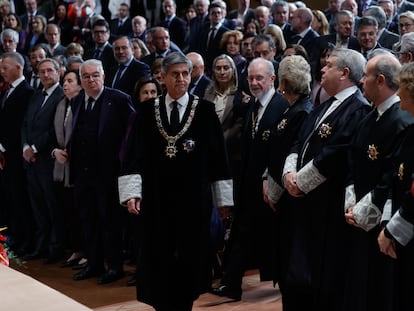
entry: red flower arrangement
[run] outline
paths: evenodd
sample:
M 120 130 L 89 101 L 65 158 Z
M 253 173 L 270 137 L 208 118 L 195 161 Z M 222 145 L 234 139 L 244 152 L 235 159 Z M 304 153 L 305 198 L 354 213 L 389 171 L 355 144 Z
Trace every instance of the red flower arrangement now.
M 9 266 L 10 261 L 9 263 L 8 248 L 6 242 L 7 242 L 7 238 L 3 235 L 0 233 L 0 260 L 0 264 L 7 266 Z M 0 228 L 0 231 L 1 232 L 8 228 L 6 227 L 2 228 Z

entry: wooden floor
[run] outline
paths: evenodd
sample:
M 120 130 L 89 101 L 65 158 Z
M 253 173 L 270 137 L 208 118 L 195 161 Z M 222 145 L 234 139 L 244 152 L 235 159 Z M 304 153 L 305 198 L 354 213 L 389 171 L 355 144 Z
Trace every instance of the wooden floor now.
M 149 306 L 136 301 L 135 296 L 135 287 L 126 287 L 125 283 L 129 280 L 134 269 L 132 266 L 125 265 L 126 277 L 114 283 L 105 285 L 98 285 L 96 278 L 80 281 L 72 281 L 72 275 L 76 272 L 69 268 L 60 268 L 59 264 L 51 265 L 45 265 L 39 260 L 27 262 L 25 267 L 17 266 L 12 264 L 11 267 L 53 288 L 69 297 L 94 310 L 101 311 L 149 311 L 154 309 Z M 259 282 L 257 271 L 251 270 L 246 273 L 243 282 L 243 293 L 241 301 L 229 303 L 227 299 L 207 293 L 202 295 L 195 303 L 193 309 L 195 311 L 248 311 L 282 311 L 279 289 L 273 287 L 272 282 Z

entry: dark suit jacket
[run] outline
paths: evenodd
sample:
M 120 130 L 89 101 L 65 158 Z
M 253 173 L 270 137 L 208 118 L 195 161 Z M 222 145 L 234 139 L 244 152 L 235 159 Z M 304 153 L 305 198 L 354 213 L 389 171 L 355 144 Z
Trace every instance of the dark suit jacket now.
M 19 16 L 21 21 L 23 31 L 24 30 L 26 30 L 28 24 L 28 20 L 29 18 L 27 12 L 25 12 L 25 13 Z M 39 10 L 38 10 L 34 16 L 41 15 L 45 17 L 46 17 L 46 14 L 43 12 Z
M 251 8 L 248 8 L 246 13 L 242 22 L 242 25 L 246 25 L 249 21 L 255 18 L 255 10 Z M 228 19 L 237 19 L 238 17 L 238 10 L 236 9 L 231 11 L 230 12 L 227 16 Z
M 66 47 L 61 44 L 59 44 L 54 50 L 52 53 L 52 56 L 56 56 L 61 55 L 66 56 Z
M 124 140 L 135 115 L 135 111 L 132 104 L 130 96 L 111 88 L 105 87 L 102 94 L 98 100 L 102 100 L 101 105 L 99 119 L 98 140 L 97 142 L 98 150 L 96 150 L 97 158 L 97 164 L 100 176 L 106 181 L 116 182 L 116 177 L 119 172 L 121 160 L 121 149 Z M 75 135 L 82 134 L 76 130 L 79 113 L 80 109 L 84 109 L 85 99 L 85 94 L 83 90 L 79 95 L 74 98 L 71 103 L 73 114 L 73 128 L 71 142 L 80 138 Z M 77 177 L 78 169 L 75 162 L 71 162 L 71 179 Z M 74 160 L 82 150 L 77 150 L 70 147 L 70 154 Z
M 159 25 L 167 29 L 168 29 L 171 40 L 172 41 L 176 43 L 180 49 L 184 49 L 184 41 L 187 29 L 186 30 L 187 27 L 186 22 L 182 19 L 176 16 L 168 23 L 164 20 Z
M 188 52 L 192 52 L 197 51 L 199 50 L 200 38 L 200 34 L 206 29 L 208 29 L 209 21 L 207 16 L 197 16 L 190 21 L 189 34 L 186 44 L 187 46 L 188 44 Z
M 157 57 L 156 56 L 157 52 L 154 52 L 146 56 L 141 59 L 142 61 L 143 62 L 147 64 L 151 67 L 153 63 Z M 170 54 L 171 52 L 180 51 L 181 51 L 177 46 L 175 49 L 171 43 L 170 48 L 166 55 Z
M 110 29 L 111 37 L 115 38 L 115 37 L 124 35 L 127 36 L 132 32 L 132 25 L 131 18 L 128 17 L 125 21 L 120 27 L 119 24 L 119 20 L 118 18 L 111 20 L 110 25 Z
M 0 109 L 0 142 L 6 150 L 5 156 L 7 157 L 6 164 L 10 162 L 22 162 L 21 130 L 26 111 L 34 91 L 27 82 L 26 79 L 19 84 L 16 87 L 6 100 L 5 100 L 3 109 Z
M 41 33 L 37 38 L 33 44 L 31 44 L 31 41 L 33 37 L 33 33 L 29 33 L 27 37 L 26 38 L 25 45 L 23 49 L 24 54 L 27 55 L 29 54 L 31 48 L 37 44 L 42 43 L 47 43 L 47 41 L 44 33 Z
M 393 45 L 397 42 L 399 41 L 400 36 L 386 29 L 385 28 L 383 32 L 381 35 L 378 39 L 378 42 L 381 46 L 390 50 L 392 50 Z
M 210 85 L 211 81 L 207 76 L 203 74 L 191 94 L 196 95 L 201 98 L 204 98 L 204 95 L 207 88 Z M 189 89 L 190 91 L 190 88 Z
M 115 60 L 112 45 L 108 43 L 104 48 L 102 52 L 101 51 L 100 59 L 102 62 L 105 73 L 108 69 L 117 64 Z M 94 58 L 95 48 L 91 48 L 86 51 L 84 55 L 84 59 L 86 60 Z
M 151 71 L 148 65 L 138 60 L 133 59 L 129 66 L 125 69 L 123 74 L 119 82 L 118 86 L 113 86 L 114 81 L 118 70 L 118 65 L 111 67 L 108 71 L 105 77 L 105 85 L 112 88 L 113 87 L 131 96 L 133 95 L 133 91 L 136 83 L 139 78 L 144 77 L 151 77 Z
M 220 44 L 223 34 L 230 30 L 226 27 L 222 25 L 218 30 L 217 29 L 210 49 L 208 46 L 210 28 L 206 28 L 201 34 L 198 39 L 199 43 L 198 53 L 205 55 L 204 60 L 205 58 L 205 65 L 207 74 L 210 74 L 212 69 L 212 65 L 215 58 L 224 52 L 220 47 Z
M 312 29 L 311 28 L 301 40 L 299 44 L 303 46 L 307 52 L 310 59 L 312 56 L 312 50 L 314 45 L 315 39 L 319 37 L 319 34 L 315 31 Z
M 414 3 L 411 2 L 406 0 L 403 0 L 399 8 L 398 6 L 397 10 L 398 14 L 408 11 L 414 11 Z
M 58 86 L 48 98 L 41 109 L 39 111 L 39 102 L 42 94 L 42 90 L 36 90 L 32 97 L 23 123 L 22 132 L 22 147 L 26 144 L 30 146 L 34 144 L 37 150 L 36 166 L 53 170 L 53 165 L 54 161 L 50 154 L 56 143 L 56 137 L 54 131 L 54 118 L 57 104 L 64 96 L 63 90 L 61 86 Z

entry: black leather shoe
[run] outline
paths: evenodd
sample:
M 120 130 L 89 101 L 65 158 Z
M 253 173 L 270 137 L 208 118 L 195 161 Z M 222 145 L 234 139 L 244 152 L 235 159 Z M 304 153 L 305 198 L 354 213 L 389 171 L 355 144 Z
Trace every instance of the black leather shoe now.
M 86 262 L 81 264 L 76 264 L 71 268 L 74 270 L 78 270 L 85 269 L 88 265 L 88 263 Z
M 126 286 L 130 287 L 132 286 L 136 286 L 137 281 L 135 277 L 135 275 L 133 278 L 129 280 L 126 284 Z
M 67 260 L 63 262 L 63 263 L 59 266 L 63 268 L 68 267 L 75 267 L 73 266 L 78 265 L 81 258 L 74 258 L 76 259 Z
M 106 284 L 114 282 L 124 277 L 124 272 L 121 270 L 110 269 L 98 279 L 98 284 Z
M 225 285 L 219 285 L 218 287 L 212 288 L 211 293 L 217 295 L 217 296 L 226 297 L 233 299 L 236 301 L 240 301 L 241 299 L 241 289 L 239 290 L 232 289 L 229 287 Z
M 82 270 L 74 275 L 73 278 L 76 281 L 88 279 L 94 277 L 96 277 L 100 275 L 99 271 L 88 266 Z

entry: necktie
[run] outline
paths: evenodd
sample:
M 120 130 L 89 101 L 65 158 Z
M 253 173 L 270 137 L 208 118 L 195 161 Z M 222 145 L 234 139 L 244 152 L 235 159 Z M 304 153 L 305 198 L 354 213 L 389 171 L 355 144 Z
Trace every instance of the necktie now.
M 115 79 L 113 83 L 113 88 L 118 88 L 118 85 L 124 71 L 126 67 L 126 65 L 124 64 L 119 64 L 117 73 Z
M 100 59 L 101 51 L 100 49 L 96 49 L 94 53 L 94 57 L 92 58 L 96 59 Z
M 176 101 L 171 102 L 172 108 L 170 116 L 170 124 L 171 130 L 174 136 L 178 131 L 179 127 L 180 124 L 178 106 L 178 102 Z
M 10 94 L 13 87 L 10 83 L 2 98 L 1 103 L 1 108 L 2 110 L 5 106 L 5 102 L 7 99 L 9 95 Z
M 44 106 L 45 102 L 45 100 L 48 95 L 46 91 L 42 91 L 41 95 L 37 104 L 36 110 L 34 116 L 36 116 Z
M 210 33 L 208 44 L 208 50 L 210 50 L 212 46 L 215 34 L 216 28 L 212 27 L 214 28 L 211 28 Z
M 94 98 L 93 97 L 89 97 L 87 102 L 87 106 L 86 110 L 88 113 L 92 111 L 93 107 Z
M 33 75 L 32 80 L 32 86 L 35 90 L 36 89 L 38 88 L 38 77 L 37 75 Z
M 29 14 L 28 17 L 28 23 L 26 29 L 27 33 L 30 33 L 32 28 L 33 17 L 32 14 Z
M 119 19 L 118 28 L 122 27 L 123 23 L 123 22 L 124 21 L 120 20 Z

